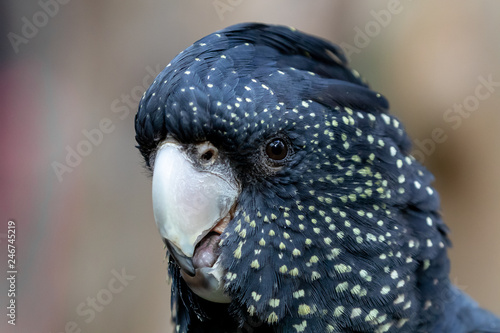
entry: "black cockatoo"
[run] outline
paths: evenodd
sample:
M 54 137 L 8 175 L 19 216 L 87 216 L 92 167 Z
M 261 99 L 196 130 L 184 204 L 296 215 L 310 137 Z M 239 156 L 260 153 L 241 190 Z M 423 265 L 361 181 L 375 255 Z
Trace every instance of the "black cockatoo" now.
M 136 139 L 147 168 L 152 172 L 153 206 L 156 223 L 168 249 L 169 273 L 172 279 L 172 309 L 177 332 L 467 332 L 500 332 L 500 320 L 477 304 L 450 283 L 447 229 L 439 214 L 440 205 L 438 195 L 431 185 L 433 176 L 410 155 L 411 143 L 401 123 L 388 113 L 388 103 L 382 95 L 370 89 L 357 72 L 349 68 L 340 47 L 288 27 L 249 23 L 235 25 L 204 37 L 182 52 L 158 75 L 141 100 L 135 122 Z

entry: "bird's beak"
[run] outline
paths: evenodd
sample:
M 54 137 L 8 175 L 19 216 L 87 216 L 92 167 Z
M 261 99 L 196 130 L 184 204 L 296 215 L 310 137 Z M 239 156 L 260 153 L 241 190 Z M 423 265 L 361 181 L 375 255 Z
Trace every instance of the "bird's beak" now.
M 159 147 L 155 159 L 152 185 L 154 217 L 161 236 L 164 238 L 170 253 L 182 269 L 183 275 L 193 291 L 201 284 L 203 286 L 201 292 L 207 292 L 211 293 L 210 289 L 218 288 L 219 281 L 212 281 L 212 286 L 207 288 L 207 276 L 207 272 L 214 274 L 215 265 L 211 267 L 204 267 L 200 270 L 193 265 L 193 259 L 198 243 L 222 221 L 227 220 L 239 194 L 239 188 L 232 175 L 220 173 L 216 170 L 226 170 L 221 173 L 230 172 L 228 168 L 203 168 L 197 167 L 195 162 L 196 154 L 188 156 L 178 143 L 167 141 Z M 221 279 L 219 271 L 217 279 Z M 199 279 L 195 279 L 199 275 Z

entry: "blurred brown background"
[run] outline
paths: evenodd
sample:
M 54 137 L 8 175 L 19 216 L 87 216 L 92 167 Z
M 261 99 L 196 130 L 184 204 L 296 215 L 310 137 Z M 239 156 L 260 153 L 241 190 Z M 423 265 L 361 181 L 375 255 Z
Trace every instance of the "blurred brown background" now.
M 402 120 L 411 136 L 419 143 L 417 154 L 436 175 L 436 186 L 441 193 L 445 220 L 452 230 L 452 280 L 484 306 L 500 315 L 500 5 L 498 1 L 443 1 L 438 3 L 409 1 L 372 1 L 368 2 L 228 0 L 204 1 L 91 1 L 47 0 L 27 2 L 8 0 L 0 4 L 0 25 L 3 31 L 0 55 L 0 187 L 0 268 L 6 273 L 6 226 L 9 218 L 17 222 L 17 326 L 7 325 L 5 314 L 7 286 L 3 277 L 0 284 L 1 332 L 170 332 L 169 293 L 163 247 L 152 216 L 150 180 L 143 171 L 141 158 L 135 148 L 133 121 L 138 98 L 156 74 L 179 52 L 204 35 L 238 22 L 253 21 L 290 25 L 340 44 L 348 51 L 352 66 L 391 101 L 392 111 Z M 66 160 L 69 150 L 79 150 L 85 154 L 81 159 L 71 156 L 69 167 Z M 87 135 L 95 142 L 89 145 Z M 484 87 L 484 80 L 493 82 Z

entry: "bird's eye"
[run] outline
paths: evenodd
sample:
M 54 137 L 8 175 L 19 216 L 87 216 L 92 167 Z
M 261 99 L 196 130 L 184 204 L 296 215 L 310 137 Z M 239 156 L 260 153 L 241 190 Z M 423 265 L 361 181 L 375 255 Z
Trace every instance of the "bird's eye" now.
M 273 160 L 278 161 L 280 161 L 286 158 L 288 154 L 288 147 L 285 141 L 281 139 L 274 139 L 268 143 L 266 147 L 266 152 L 267 156 Z

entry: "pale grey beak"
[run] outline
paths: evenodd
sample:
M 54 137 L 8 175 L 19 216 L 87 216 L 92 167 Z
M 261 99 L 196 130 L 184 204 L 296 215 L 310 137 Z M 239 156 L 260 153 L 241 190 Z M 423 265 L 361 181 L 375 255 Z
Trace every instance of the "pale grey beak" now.
M 168 140 L 159 147 L 156 155 L 153 174 L 153 206 L 155 220 L 160 234 L 164 238 L 170 253 L 175 259 L 183 271 L 183 275 L 193 291 L 205 298 L 209 299 L 212 293 L 220 302 L 222 293 L 222 284 L 220 280 L 223 274 L 219 271 L 218 261 L 211 267 L 204 267 L 200 270 L 193 268 L 192 258 L 197 245 L 223 218 L 227 216 L 235 203 L 239 194 L 239 187 L 232 174 L 228 174 L 228 168 L 217 166 L 218 161 L 213 161 L 208 165 L 203 165 L 195 160 L 198 155 L 189 153 L 179 144 L 172 140 Z M 208 275 L 217 275 L 217 281 L 213 281 L 207 284 L 207 280 L 214 280 Z M 200 285 L 204 286 L 202 290 L 195 291 Z

